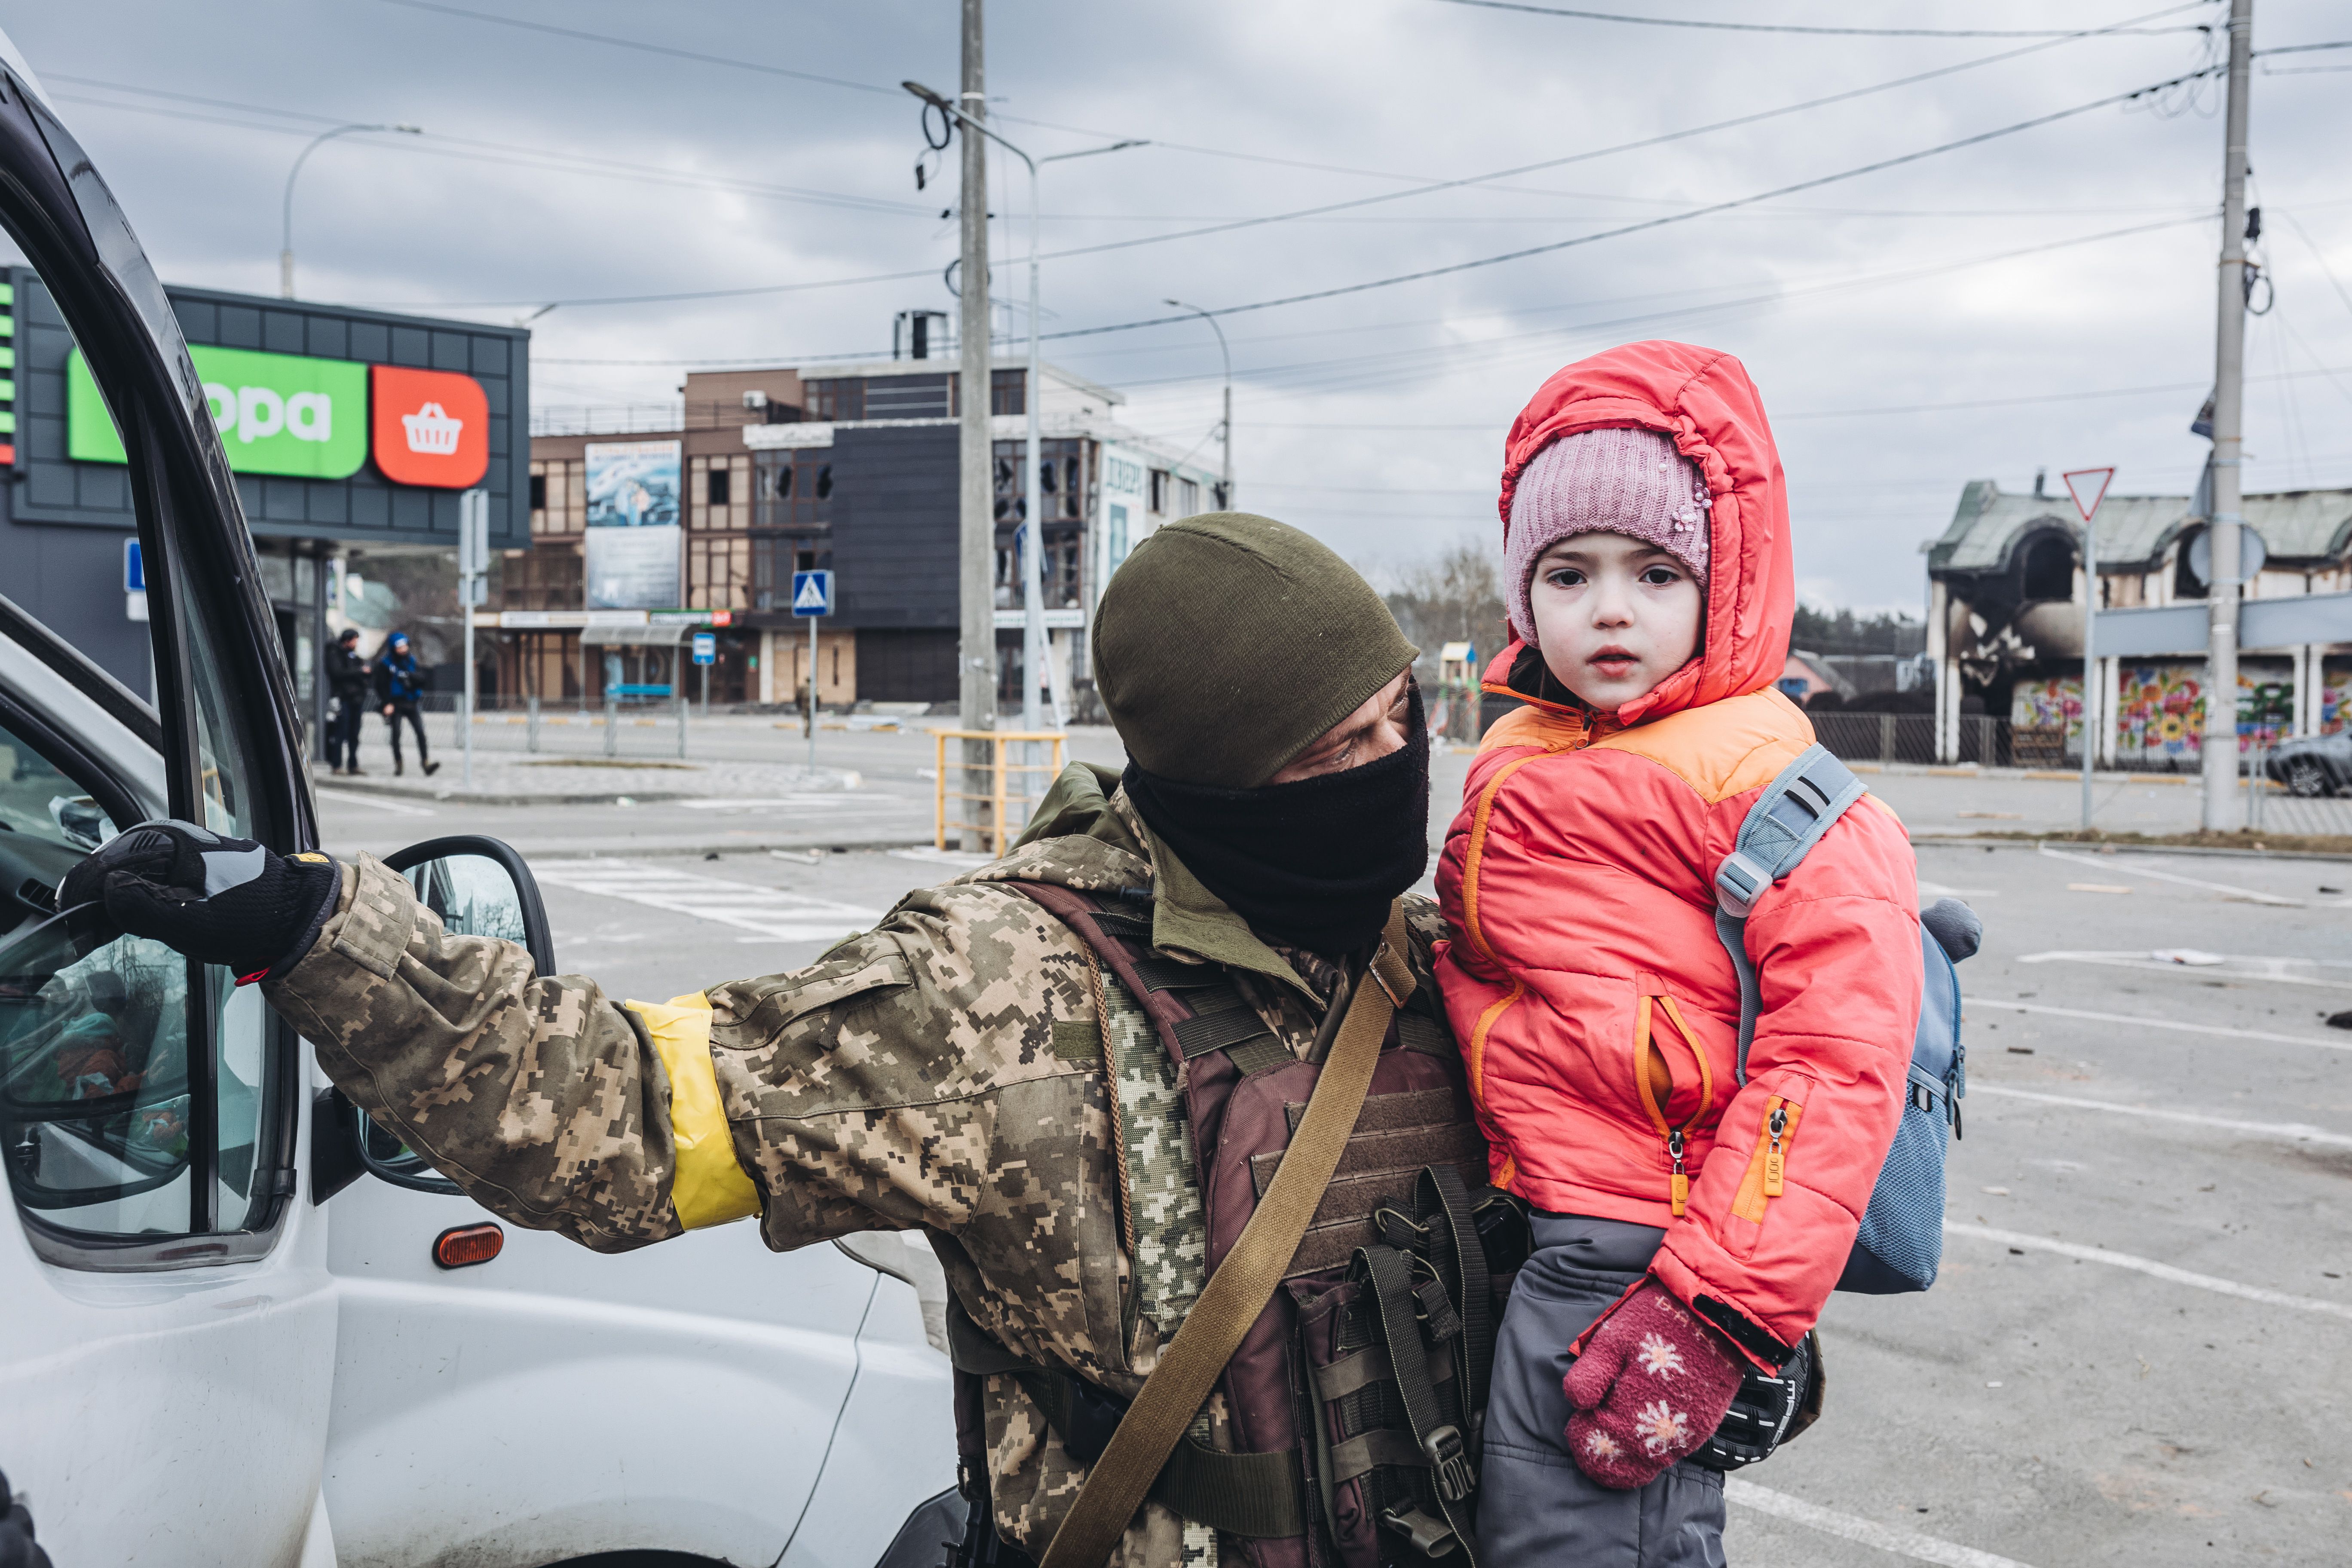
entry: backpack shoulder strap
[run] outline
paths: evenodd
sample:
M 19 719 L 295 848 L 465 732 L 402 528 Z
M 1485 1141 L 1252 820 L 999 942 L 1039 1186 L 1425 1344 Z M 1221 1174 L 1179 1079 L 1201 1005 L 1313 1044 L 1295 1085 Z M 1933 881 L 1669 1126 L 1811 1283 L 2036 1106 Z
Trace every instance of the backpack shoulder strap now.
M 1747 1080 L 1747 1060 L 1760 1008 L 1760 993 L 1755 967 L 1745 947 L 1745 926 L 1755 902 L 1768 888 L 1794 870 L 1819 839 L 1867 790 L 1860 779 L 1823 746 L 1815 743 L 1785 767 L 1760 795 L 1742 822 L 1733 850 L 1719 864 L 1714 880 L 1717 902 L 1716 928 L 1739 981 L 1741 1015 L 1738 1044 L 1737 1078 L 1743 1086 Z

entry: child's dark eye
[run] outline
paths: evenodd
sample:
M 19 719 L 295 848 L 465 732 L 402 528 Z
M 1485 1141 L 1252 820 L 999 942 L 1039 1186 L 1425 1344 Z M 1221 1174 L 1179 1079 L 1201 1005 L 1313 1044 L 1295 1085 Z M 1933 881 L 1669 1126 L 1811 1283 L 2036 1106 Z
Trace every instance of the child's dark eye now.
M 1561 587 L 1582 585 L 1587 581 L 1582 572 L 1577 569 L 1566 567 L 1556 567 L 1545 574 L 1545 581 L 1551 585 Z
M 1643 573 L 1639 580 L 1645 584 L 1654 586 L 1666 586 L 1682 580 L 1681 574 L 1670 568 L 1663 566 L 1652 566 Z

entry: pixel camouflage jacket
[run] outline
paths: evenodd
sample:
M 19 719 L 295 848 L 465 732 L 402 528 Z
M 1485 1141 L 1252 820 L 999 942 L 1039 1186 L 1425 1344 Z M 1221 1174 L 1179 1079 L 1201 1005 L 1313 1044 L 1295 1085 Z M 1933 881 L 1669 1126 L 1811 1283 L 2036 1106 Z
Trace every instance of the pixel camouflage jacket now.
M 881 922 L 796 973 L 733 981 L 667 1006 L 617 1001 L 583 975 L 538 976 L 519 943 L 447 934 L 403 879 L 370 857 L 343 867 L 340 900 L 309 953 L 265 988 L 268 999 L 315 1045 L 320 1066 L 344 1092 L 483 1205 L 515 1225 L 558 1231 L 596 1250 L 623 1251 L 755 1213 L 768 1247 L 782 1251 L 864 1230 L 925 1229 L 966 1312 L 993 1338 L 1029 1361 L 1066 1368 L 1125 1399 L 1136 1394 L 1181 1321 L 1129 1310 L 1132 1300 L 1188 1301 L 1192 1291 L 1153 1288 L 1121 1241 L 1120 1178 L 1100 1057 L 1097 994 L 1093 959 L 1081 938 L 1006 882 L 1028 880 L 1152 899 L 1154 949 L 1173 958 L 1219 963 L 1285 1047 L 1304 1055 L 1322 1020 L 1331 979 L 1314 960 L 1267 947 L 1150 837 L 1106 772 L 1079 764 L 1064 773 L 1024 843 L 1002 861 L 904 899 Z M 1040 1555 L 1085 1479 L 1016 1381 L 989 1378 L 986 1419 L 997 1526 L 1006 1538 Z M 1152 1502 L 1131 1523 L 1118 1559 L 1123 1568 L 1175 1568 L 1190 1557 L 1183 1521 Z M 1442 922 L 1427 900 L 1408 899 L 1413 967 L 1426 987 Z M 1152 1195 L 1136 1187 L 1144 1270 L 1200 1268 L 1148 1232 Z

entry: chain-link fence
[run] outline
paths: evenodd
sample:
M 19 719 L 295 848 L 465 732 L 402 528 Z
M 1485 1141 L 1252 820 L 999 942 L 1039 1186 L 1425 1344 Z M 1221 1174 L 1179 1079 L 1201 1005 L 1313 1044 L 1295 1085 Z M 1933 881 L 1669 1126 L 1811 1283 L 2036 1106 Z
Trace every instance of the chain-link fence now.
M 2335 798 L 2329 784 L 2322 782 L 2316 794 L 2306 794 L 2295 787 L 2294 779 L 2276 778 L 2273 748 L 2259 743 L 2246 751 L 2242 779 L 2248 794 L 2247 826 L 2253 832 L 2296 837 L 2352 837 L 2352 799 Z

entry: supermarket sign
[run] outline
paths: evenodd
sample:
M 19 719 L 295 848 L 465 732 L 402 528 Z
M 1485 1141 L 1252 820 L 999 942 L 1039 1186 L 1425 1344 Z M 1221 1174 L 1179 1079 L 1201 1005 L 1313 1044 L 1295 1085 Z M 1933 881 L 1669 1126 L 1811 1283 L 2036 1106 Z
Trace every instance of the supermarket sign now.
M 383 476 L 397 484 L 462 489 L 480 482 L 488 466 L 487 394 L 472 377 L 458 374 L 193 344 L 189 353 L 205 390 L 210 411 L 232 471 L 332 480 L 349 479 L 373 458 Z M 77 461 L 126 464 L 127 457 L 110 411 L 78 349 L 68 363 L 68 458 Z

